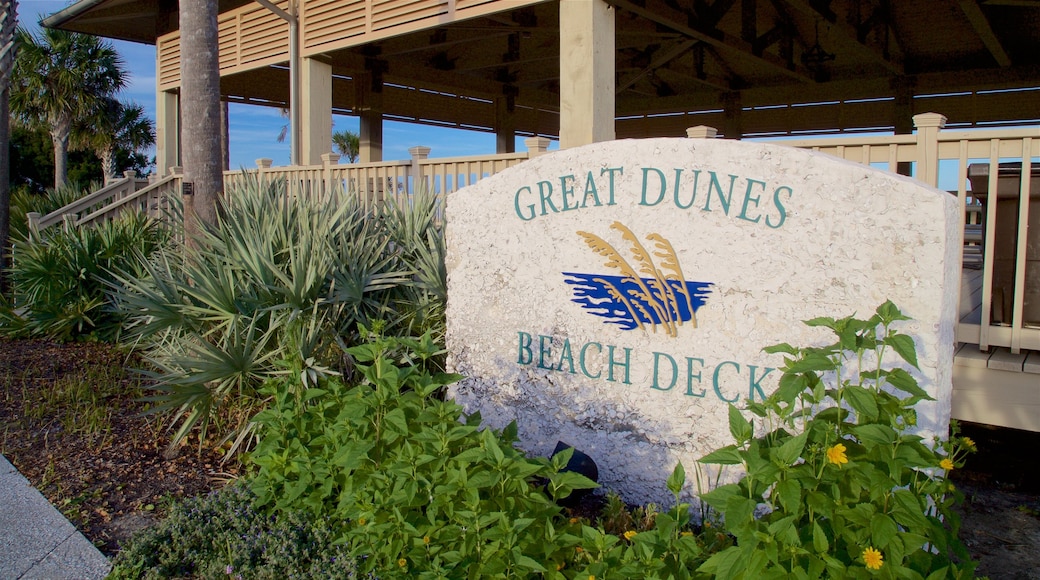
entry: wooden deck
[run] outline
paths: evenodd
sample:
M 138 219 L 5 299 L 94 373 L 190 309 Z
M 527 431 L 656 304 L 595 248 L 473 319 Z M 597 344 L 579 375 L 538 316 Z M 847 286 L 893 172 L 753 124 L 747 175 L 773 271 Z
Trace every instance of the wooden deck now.
M 1024 350 L 1016 355 L 1007 348 L 990 348 L 988 352 L 982 352 L 977 344 L 961 343 L 956 350 L 953 377 L 952 416 L 960 420 L 1040 432 L 1040 352 Z M 966 261 L 967 267 L 963 270 L 960 307 L 960 323 L 981 324 L 983 272 Z

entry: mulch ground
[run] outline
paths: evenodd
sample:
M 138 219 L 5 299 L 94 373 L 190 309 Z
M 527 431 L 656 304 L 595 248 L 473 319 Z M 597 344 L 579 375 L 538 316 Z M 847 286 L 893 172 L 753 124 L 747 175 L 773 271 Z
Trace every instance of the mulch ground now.
M 81 343 L 62 344 L 40 341 L 0 341 L 0 426 L 0 452 L 104 553 L 111 557 L 130 534 L 155 521 L 170 500 L 202 494 L 221 485 L 234 470 L 220 464 L 220 458 L 211 451 L 197 452 L 197 446 L 183 447 L 174 459 L 163 458 L 168 436 L 155 416 L 141 416 L 146 405 L 139 400 L 142 393 L 139 382 L 122 368 L 135 365 L 125 354 L 105 345 Z M 108 408 L 107 416 L 89 416 L 81 402 L 64 400 L 54 393 L 68 390 L 75 382 L 99 377 L 124 376 L 113 385 L 99 386 L 101 408 Z
M 187 445 L 172 459 L 163 458 L 169 435 L 153 416 L 143 416 L 142 385 L 121 369 L 135 367 L 136 362 L 107 345 L 0 340 L 0 451 L 105 554 L 112 557 L 130 534 L 156 521 L 171 500 L 198 495 L 219 487 L 236 474 L 236 468 L 221 464 L 219 455 L 205 447 L 200 453 L 196 441 Z M 968 424 L 962 432 L 975 440 L 980 451 L 969 458 L 967 467 L 954 473 L 954 481 L 964 493 L 962 538 L 980 565 L 978 573 L 994 579 L 1040 580 L 1040 463 L 1036 460 L 1040 434 Z M 82 415 L 82 408 L 53 395 L 71 383 L 114 374 L 122 379 L 98 381 L 97 392 L 110 413 L 106 418 L 87 421 Z

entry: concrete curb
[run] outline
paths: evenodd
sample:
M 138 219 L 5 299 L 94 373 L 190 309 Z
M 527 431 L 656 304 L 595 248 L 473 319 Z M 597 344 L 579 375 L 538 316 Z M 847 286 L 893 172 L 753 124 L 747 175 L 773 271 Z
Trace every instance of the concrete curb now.
M 0 580 L 28 580 L 32 579 L 71 580 L 92 580 L 105 578 L 112 566 L 105 557 L 4 458 L 0 454 Z

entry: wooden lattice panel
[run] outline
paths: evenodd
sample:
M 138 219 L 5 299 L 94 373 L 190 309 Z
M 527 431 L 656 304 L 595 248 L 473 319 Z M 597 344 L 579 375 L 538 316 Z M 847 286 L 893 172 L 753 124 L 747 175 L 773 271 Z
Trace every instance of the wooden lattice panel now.
M 238 40 L 239 26 L 239 22 L 238 13 L 233 14 L 223 14 L 218 19 L 218 35 L 220 46 L 219 54 L 218 56 L 220 69 L 223 70 L 237 65 L 239 61 L 239 44 Z
M 157 69 L 158 85 L 162 88 L 170 88 L 178 86 L 180 81 L 180 35 L 179 30 L 159 38 L 157 42 Z
M 364 34 L 366 30 L 366 2 L 362 0 L 324 0 L 315 2 L 309 2 L 304 5 L 305 11 L 302 15 L 304 36 L 303 40 L 304 46 L 308 48 Z
M 280 59 L 286 61 L 288 50 L 288 23 L 262 6 L 251 6 L 246 10 L 241 11 L 239 18 L 239 60 L 238 65 L 245 65 L 261 61 L 276 62 Z M 288 9 L 288 4 L 287 0 L 275 3 L 284 10 Z M 222 38 L 221 46 L 225 46 Z
M 372 5 L 372 30 L 376 31 L 403 25 L 420 20 L 431 18 L 446 14 L 448 10 L 448 0 L 370 0 Z

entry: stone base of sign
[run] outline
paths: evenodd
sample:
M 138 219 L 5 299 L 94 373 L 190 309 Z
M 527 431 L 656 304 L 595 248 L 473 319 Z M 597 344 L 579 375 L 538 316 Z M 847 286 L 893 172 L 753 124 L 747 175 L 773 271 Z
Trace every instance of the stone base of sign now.
M 808 151 L 750 142 L 692 139 L 647 139 L 599 143 L 536 158 L 449 196 L 447 203 L 448 347 L 452 369 L 468 377 L 450 392 L 470 412 L 479 411 L 485 423 L 499 429 L 516 420 L 524 450 L 546 456 L 561 440 L 589 454 L 599 464 L 601 481 L 630 501 L 670 503 L 664 482 L 678 460 L 693 474 L 697 458 L 729 442 L 727 403 L 763 398 L 776 388 L 782 357 L 762 354 L 762 348 L 780 342 L 807 346 L 831 341 L 827 331 L 801 324 L 817 316 L 868 315 L 888 298 L 913 319 L 899 328 L 914 337 L 922 369 L 913 373 L 936 400 L 918 406 L 920 432 L 926 436 L 945 434 L 948 426 L 959 266 L 959 216 L 956 197 L 900 176 Z

